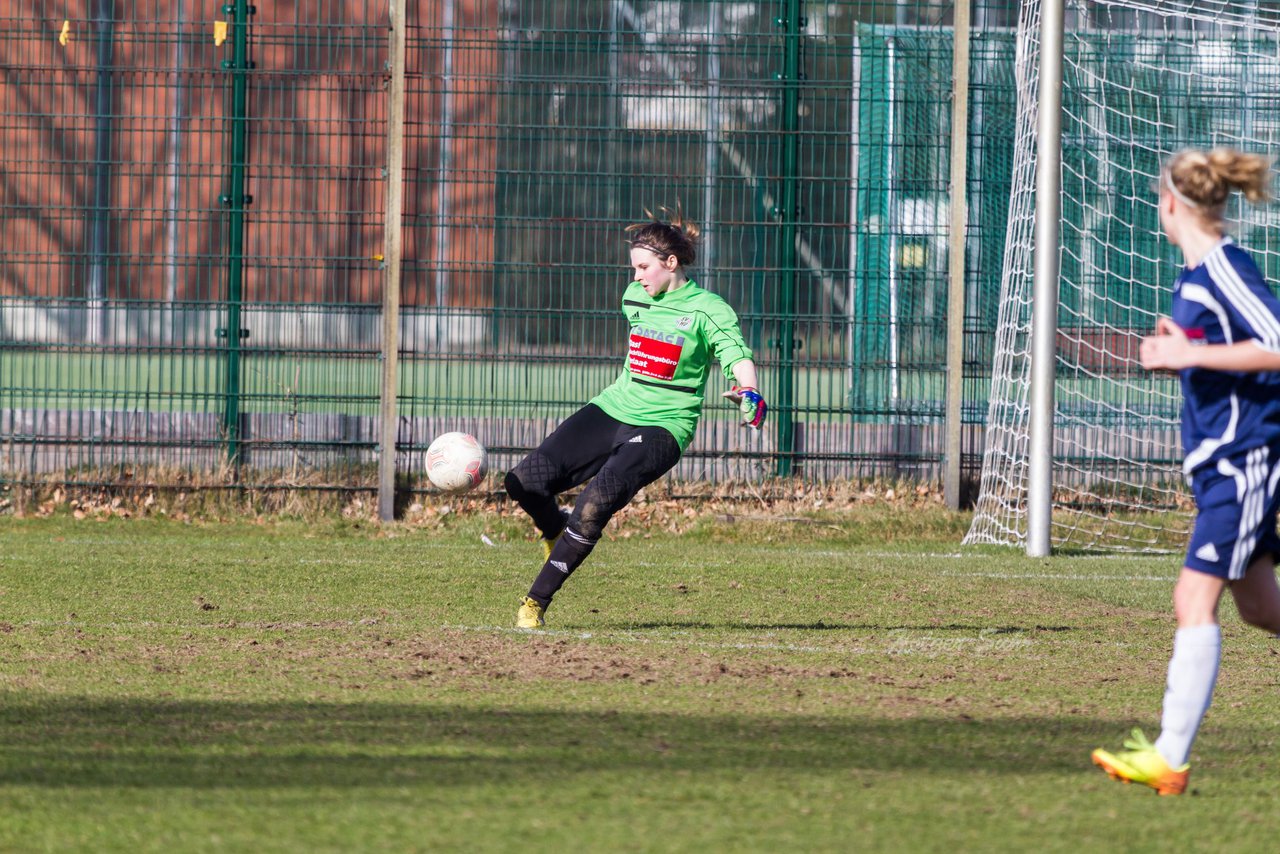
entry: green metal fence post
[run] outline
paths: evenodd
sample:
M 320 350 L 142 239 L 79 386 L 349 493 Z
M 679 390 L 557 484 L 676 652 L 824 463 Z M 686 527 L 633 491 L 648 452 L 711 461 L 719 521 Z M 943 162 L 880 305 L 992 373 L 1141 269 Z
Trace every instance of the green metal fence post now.
M 246 191 L 248 71 L 253 67 L 248 58 L 248 21 L 255 10 L 247 0 L 222 5 L 222 12 L 230 17 L 233 59 L 223 61 L 222 67 L 231 73 L 230 127 L 231 131 L 230 172 L 227 190 L 220 201 L 228 211 L 227 317 L 225 327 L 218 330 L 218 336 L 225 338 L 226 365 L 224 391 L 223 428 L 226 436 L 228 459 L 234 464 L 238 462 L 240 450 L 241 342 L 249 333 L 241 327 L 244 268 L 245 207 L 251 200 Z
M 801 36 L 804 25 L 801 0 L 788 0 L 783 15 L 777 22 L 784 30 L 784 67 L 779 77 L 782 90 L 782 142 L 779 203 L 776 215 L 780 225 L 779 268 L 781 279 L 778 307 L 780 317 L 776 344 L 779 350 L 778 385 L 775 394 L 777 421 L 778 476 L 787 476 L 792 474 L 794 447 L 795 298 L 797 253 L 799 97 Z
M 891 81 L 893 59 L 887 46 L 894 37 L 893 29 L 858 24 L 859 49 L 855 57 L 858 90 L 854 93 L 859 154 L 855 179 L 856 207 L 854 215 L 856 242 L 852 331 L 850 404 L 855 422 L 872 420 L 883 414 L 890 400 L 887 366 L 891 360 L 886 318 L 889 314 L 885 282 L 889 275 L 891 233 L 889 195 L 893 118 L 892 102 L 897 95 Z

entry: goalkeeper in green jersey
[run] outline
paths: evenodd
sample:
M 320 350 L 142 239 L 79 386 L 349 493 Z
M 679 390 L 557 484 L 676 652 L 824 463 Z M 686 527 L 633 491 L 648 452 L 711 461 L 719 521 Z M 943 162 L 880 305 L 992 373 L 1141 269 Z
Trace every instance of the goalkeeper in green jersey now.
M 745 344 L 735 312 L 720 298 L 690 280 L 685 270 L 696 258 L 697 227 L 664 209 L 670 220 L 655 218 L 628 227 L 633 280 L 624 291 L 621 306 L 630 328 L 627 360 L 617 380 L 567 419 L 505 477 L 505 489 L 531 517 L 542 535 L 545 562 L 518 610 L 518 627 L 539 628 L 554 595 L 594 548 L 609 520 L 643 488 L 673 468 L 694 436 L 713 359 L 734 387 L 723 395 L 738 405 L 744 425 L 759 430 L 768 408 L 760 393 L 751 350 Z M 566 516 L 557 506 L 556 495 L 585 483 L 571 514 Z

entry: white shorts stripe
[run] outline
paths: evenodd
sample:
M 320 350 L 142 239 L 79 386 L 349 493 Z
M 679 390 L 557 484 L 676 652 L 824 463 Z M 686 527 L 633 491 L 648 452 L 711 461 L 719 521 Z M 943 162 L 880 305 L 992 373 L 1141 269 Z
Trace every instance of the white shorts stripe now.
M 1243 577 L 1259 538 L 1259 528 L 1267 505 L 1268 487 L 1273 478 L 1268 459 L 1269 454 L 1267 447 L 1259 447 L 1247 453 L 1245 471 L 1242 473 L 1232 467 L 1236 481 L 1238 494 L 1243 490 L 1239 528 L 1228 571 L 1228 580 L 1236 580 Z

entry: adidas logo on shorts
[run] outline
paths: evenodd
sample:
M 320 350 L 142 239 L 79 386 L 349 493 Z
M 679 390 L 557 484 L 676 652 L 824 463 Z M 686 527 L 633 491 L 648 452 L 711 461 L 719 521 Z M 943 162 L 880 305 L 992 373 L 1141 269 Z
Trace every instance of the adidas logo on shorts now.
M 1219 555 L 1213 543 L 1206 543 L 1197 550 L 1194 554 L 1197 558 L 1210 562 L 1216 562 L 1220 560 Z

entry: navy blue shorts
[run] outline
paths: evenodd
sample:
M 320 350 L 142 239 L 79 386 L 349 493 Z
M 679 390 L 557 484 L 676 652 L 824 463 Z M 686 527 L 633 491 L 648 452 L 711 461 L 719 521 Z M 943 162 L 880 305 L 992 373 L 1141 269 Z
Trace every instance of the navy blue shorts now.
M 1280 539 L 1277 535 L 1276 524 L 1278 505 L 1277 482 L 1280 478 L 1280 446 L 1258 448 L 1218 461 L 1216 467 L 1207 466 L 1193 474 L 1192 489 L 1198 510 L 1185 562 L 1185 567 L 1228 580 L 1240 579 L 1255 558 L 1268 553 L 1274 557 L 1280 554 Z

